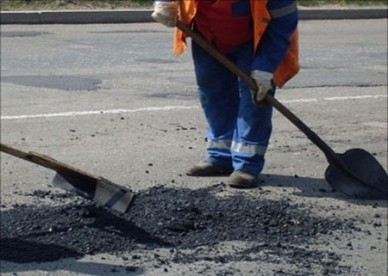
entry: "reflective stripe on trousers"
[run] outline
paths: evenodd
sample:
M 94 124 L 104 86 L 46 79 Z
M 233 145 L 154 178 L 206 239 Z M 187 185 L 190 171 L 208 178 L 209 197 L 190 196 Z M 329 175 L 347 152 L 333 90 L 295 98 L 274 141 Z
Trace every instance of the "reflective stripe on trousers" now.
M 199 100 L 203 109 L 208 126 L 208 134 L 207 132 L 208 145 L 207 149 L 209 162 L 228 168 L 232 167 L 236 170 L 242 170 L 254 174 L 259 174 L 262 170 L 264 166 L 264 155 L 268 144 L 272 129 L 272 106 L 265 104 L 258 106 L 253 104 L 249 87 L 244 83 L 239 81 L 237 77 L 221 64 L 204 51 L 201 47 L 192 42 L 192 53 L 198 89 Z M 247 43 L 234 49 L 227 56 L 241 69 L 248 74 L 250 74 L 253 51 L 252 43 Z

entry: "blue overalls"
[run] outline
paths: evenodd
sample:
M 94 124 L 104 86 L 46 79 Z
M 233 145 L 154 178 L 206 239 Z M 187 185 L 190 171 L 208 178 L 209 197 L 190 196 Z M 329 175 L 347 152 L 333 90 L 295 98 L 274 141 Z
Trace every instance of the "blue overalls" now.
M 272 128 L 272 106 L 268 104 L 256 105 L 252 101 L 249 87 L 225 67 L 217 61 L 198 45 L 192 42 L 192 52 L 200 102 L 208 124 L 207 141 L 208 162 L 225 168 L 244 171 L 257 176 L 263 169 L 265 161 L 264 157 L 268 146 Z M 253 35 L 250 25 L 251 17 L 249 0 L 199 0 L 198 11 L 194 20 L 195 29 L 222 52 L 243 71 L 249 75 L 252 70 L 260 70 L 270 72 L 274 72 L 288 49 L 288 38 L 295 29 L 297 22 L 297 11 L 284 14 L 271 20 L 256 52 L 254 52 Z M 279 10 L 295 2 L 290 0 L 270 0 L 267 5 L 269 10 Z M 275 32 L 277 38 L 280 34 L 286 39 L 271 39 Z M 237 33 L 236 24 L 240 24 L 244 29 Z M 236 33 L 236 42 L 230 38 Z M 281 24 L 281 28 L 276 28 L 277 24 Z M 228 36 L 223 40 L 222 35 Z M 245 35 L 249 31 L 249 38 Z M 217 3 L 223 4 L 217 7 Z M 232 27 L 227 25 L 232 23 Z

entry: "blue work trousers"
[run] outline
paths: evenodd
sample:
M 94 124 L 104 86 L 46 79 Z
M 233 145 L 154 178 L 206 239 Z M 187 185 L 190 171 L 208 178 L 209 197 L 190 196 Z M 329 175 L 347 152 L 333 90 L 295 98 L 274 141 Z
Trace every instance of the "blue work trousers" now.
M 227 168 L 244 171 L 256 175 L 260 174 L 263 169 L 265 161 L 264 157 L 269 141 L 272 129 L 272 105 L 264 104 L 258 106 L 253 103 L 248 85 L 240 80 L 236 75 L 212 57 L 204 50 L 194 42 L 192 42 L 192 52 L 198 90 L 199 98 L 208 126 L 207 138 L 208 144 L 207 149 L 208 157 L 207 162 Z M 253 57 L 253 44 L 249 42 L 233 49 L 226 56 L 244 72 L 250 75 Z

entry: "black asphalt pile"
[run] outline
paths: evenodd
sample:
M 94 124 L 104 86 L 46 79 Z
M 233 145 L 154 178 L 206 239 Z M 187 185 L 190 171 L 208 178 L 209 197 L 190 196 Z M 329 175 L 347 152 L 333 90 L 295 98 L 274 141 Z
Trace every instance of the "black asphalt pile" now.
M 197 190 L 171 188 L 160 186 L 143 191 L 137 194 L 128 213 L 123 215 L 94 205 L 89 201 L 78 198 L 69 203 L 70 194 L 56 194 L 44 191 L 37 191 L 25 196 L 31 196 L 52 199 L 57 204 L 52 206 L 44 205 L 15 205 L 11 208 L 1 212 L 1 242 L 0 259 L 20 263 L 54 261 L 62 258 L 73 257 L 77 258 L 89 254 L 106 253 L 118 255 L 123 252 L 130 252 L 135 249 L 144 249 L 169 248 L 173 256 L 169 261 L 177 263 L 190 263 L 198 261 L 211 261 L 225 263 L 233 261 L 258 261 L 275 262 L 284 260 L 297 266 L 300 272 L 315 267 L 326 273 L 334 275 L 349 268 L 339 266 L 340 257 L 333 253 L 312 249 L 314 245 L 329 237 L 334 238 L 344 233 L 351 233 L 359 230 L 352 221 L 344 221 L 337 218 L 326 219 L 315 216 L 311 213 L 311 206 L 296 205 L 287 200 L 279 201 L 272 201 L 264 199 L 254 199 L 243 193 L 236 192 L 233 196 L 226 197 L 217 195 L 226 189 L 223 185 L 217 185 Z M 237 248 L 228 254 L 223 253 L 222 244 L 236 241 L 248 245 L 242 250 Z

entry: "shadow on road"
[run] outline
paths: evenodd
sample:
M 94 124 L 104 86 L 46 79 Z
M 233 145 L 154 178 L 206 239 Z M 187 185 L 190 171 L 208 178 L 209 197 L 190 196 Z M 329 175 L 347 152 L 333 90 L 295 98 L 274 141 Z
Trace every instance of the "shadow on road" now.
M 341 193 L 334 191 L 325 179 L 312 178 L 308 177 L 295 176 L 291 176 L 268 174 L 264 174 L 261 178 L 263 183 L 261 184 L 263 187 L 268 186 L 278 187 L 295 188 L 296 190 L 293 194 L 303 197 L 316 198 L 335 198 L 339 200 L 347 201 L 353 204 L 362 205 L 388 207 L 387 200 L 369 200 L 359 199 L 353 198 Z
M 116 265 L 104 263 L 80 261 L 76 260 L 85 255 L 66 247 L 52 244 L 46 244 L 38 242 L 33 242 L 21 239 L 1 239 L 2 252 L 1 257 L 1 264 L 0 269 L 1 273 L 12 273 L 15 275 L 20 272 L 37 271 L 41 270 L 42 271 L 56 273 L 59 271 L 66 271 L 88 275 L 108 275 L 113 272 L 117 273 L 121 270 L 125 272 L 126 275 L 143 275 L 143 269 L 135 266 Z M 19 251 L 20 256 L 16 263 L 12 252 L 16 252 Z M 7 250 L 8 246 L 12 246 L 14 250 Z M 42 256 L 46 256 L 43 262 Z M 52 257 L 47 257 L 48 253 Z M 8 252 L 10 254 L 7 258 Z

